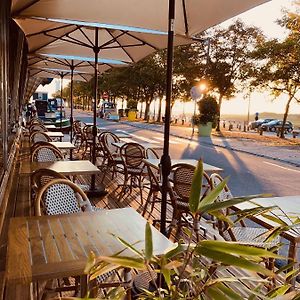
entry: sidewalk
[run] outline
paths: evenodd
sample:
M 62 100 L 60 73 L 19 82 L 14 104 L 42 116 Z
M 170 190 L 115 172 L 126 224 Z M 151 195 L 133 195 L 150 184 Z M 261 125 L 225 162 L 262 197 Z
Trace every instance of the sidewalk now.
M 202 144 L 212 145 L 228 149 L 246 153 L 254 155 L 268 158 L 290 164 L 295 166 L 300 167 L 300 146 L 298 145 L 285 146 L 279 145 L 269 145 L 266 143 L 256 139 L 253 134 L 251 139 L 251 133 L 249 133 L 249 138 L 237 137 L 225 137 L 214 135 L 210 137 L 198 137 L 196 132 L 193 137 L 191 128 L 192 127 L 171 126 L 170 133 L 171 131 L 171 136 L 188 139 L 189 140 L 198 141 Z M 133 126 L 138 128 L 151 130 L 163 133 L 164 125 L 141 122 L 135 122 L 121 121 L 120 123 L 126 124 L 130 126 Z

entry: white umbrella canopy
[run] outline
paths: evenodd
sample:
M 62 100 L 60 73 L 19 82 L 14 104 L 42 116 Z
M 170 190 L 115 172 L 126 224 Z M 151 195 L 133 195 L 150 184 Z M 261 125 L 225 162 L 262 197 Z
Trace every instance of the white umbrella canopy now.
M 124 25 L 168 32 L 168 1 L 164 0 L 88 0 L 49 0 L 12 0 L 12 16 L 37 17 L 71 20 L 79 20 L 87 22 L 96 22 L 105 24 Z M 176 2 L 175 11 L 175 34 L 192 36 L 204 30 L 254 7 L 270 0 L 181 0 Z
M 53 69 L 57 70 L 62 69 L 62 70 L 67 69 L 70 73 L 69 69 L 74 68 L 74 70 L 80 73 L 93 74 L 95 69 L 94 60 L 89 58 L 73 56 L 59 55 L 49 55 L 51 56 L 43 55 L 28 55 L 28 67 L 32 69 L 32 68 L 43 69 Z M 126 66 L 126 64 L 121 62 L 114 61 L 110 61 L 102 61 L 98 63 L 97 67 L 98 73 L 102 73 L 108 70 L 113 67 L 117 67 Z
M 53 22 L 45 20 L 25 18 L 15 18 L 16 21 L 26 36 L 30 53 L 55 54 L 73 55 L 78 56 L 92 57 L 95 40 L 95 27 L 98 27 L 98 45 L 100 51 L 98 57 L 102 59 L 116 60 L 131 63 L 136 62 L 157 50 L 166 48 L 168 38 L 166 33 L 160 32 L 160 33 L 147 30 L 140 32 L 103 28 L 99 27 L 100 25 L 93 27 L 88 24 L 76 24 L 79 22 L 72 22 L 75 24 L 66 24 L 59 22 Z M 177 45 L 191 43 L 192 40 L 184 37 L 176 36 L 174 44 Z
M 31 77 L 38 78 L 59 78 L 59 80 L 62 76 L 64 79 L 68 79 L 71 80 L 71 72 L 70 70 L 62 69 L 44 68 L 39 68 L 35 67 L 37 68 L 30 68 L 28 69 L 30 78 Z M 73 78 L 76 81 L 82 81 L 87 82 L 91 80 L 93 76 L 93 75 L 85 73 L 81 73 L 76 71 L 74 71 Z

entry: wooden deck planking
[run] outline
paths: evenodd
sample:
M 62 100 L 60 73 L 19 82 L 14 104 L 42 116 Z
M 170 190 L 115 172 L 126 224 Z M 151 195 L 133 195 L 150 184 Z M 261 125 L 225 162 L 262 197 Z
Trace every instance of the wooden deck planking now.
M 18 160 L 18 167 L 14 176 L 14 180 L 15 184 L 10 197 L 10 205 L 7 210 L 7 217 L 18 216 L 25 216 L 32 215 L 33 207 L 30 198 L 30 176 L 19 176 L 18 172 L 21 164 L 29 160 L 30 154 L 29 148 L 26 142 L 21 145 L 22 147 Z M 121 189 L 118 185 L 122 183 L 122 178 L 119 176 L 112 180 L 109 174 L 106 173 L 103 181 L 109 193 L 107 196 L 97 199 L 92 199 L 92 202 L 98 207 L 109 209 L 126 207 L 130 206 L 140 213 L 142 212 L 147 196 L 147 190 L 143 195 L 143 205 L 141 202 L 141 198 L 137 189 L 133 191 L 131 195 L 126 194 L 121 200 L 118 199 L 118 195 Z M 231 267 L 226 267 L 222 270 L 218 271 L 218 276 L 229 277 L 235 276 L 238 277 L 249 276 L 248 272 Z M 8 293 L 7 299 L 28 299 L 32 291 L 28 288 L 19 292 L 18 289 L 7 291 Z M 254 289 L 256 285 L 242 281 L 234 284 L 235 291 L 245 296 L 250 295 L 242 289 L 244 286 L 248 289 Z M 148 207 L 148 211 L 145 216 L 151 222 L 160 218 L 160 208 L 158 203 L 156 203 L 153 212 L 149 215 L 150 205 Z M 90 184 L 90 176 L 78 176 L 75 182 L 86 184 Z M 171 218 L 172 214 L 172 209 L 168 204 L 167 214 L 167 218 Z M 102 183 L 102 175 L 96 175 L 96 184 Z M 54 224 L 50 224 L 54 231 L 62 225 Z M 4 259 L 0 260 L 2 271 L 4 270 L 5 264 Z M 5 257 L 5 252 L 2 248 L 7 248 L 5 247 L 1 247 L 0 254 L 4 253 L 1 257 Z M 8 222 L 6 222 L 4 229 L 8 230 Z M 213 238 L 209 231 L 207 238 Z M 88 239 L 83 243 L 88 247 Z M 67 257 L 68 253 L 65 252 L 61 254 Z M 83 227 L 77 230 L 84 230 L 84 227 Z M 0 275 L 0 285 L 1 283 L 1 273 Z M 59 234 L 63 234 L 61 231 Z

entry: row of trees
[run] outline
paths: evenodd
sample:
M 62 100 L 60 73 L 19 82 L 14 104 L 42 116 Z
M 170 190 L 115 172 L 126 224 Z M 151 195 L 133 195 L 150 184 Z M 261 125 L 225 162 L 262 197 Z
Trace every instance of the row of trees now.
M 208 90 L 217 97 L 220 111 L 224 99 L 229 100 L 238 92 L 253 91 L 254 89 L 269 90 L 275 98 L 283 94 L 287 94 L 288 98 L 284 115 L 284 124 L 288 116 L 290 103 L 294 100 L 299 102 L 300 74 L 299 38 L 300 20 L 298 15 L 286 13 L 278 23 L 288 29 L 289 34 L 283 41 L 266 39 L 258 28 L 247 26 L 239 20 L 225 29 L 218 27 L 207 31 L 200 35 L 197 41 L 191 45 L 180 46 L 175 48 L 174 59 L 173 100 L 190 101 L 190 89 L 201 80 L 205 80 L 209 86 Z M 165 73 L 166 51 L 160 51 L 133 65 L 126 67 L 113 69 L 101 76 L 99 80 L 99 93 L 106 92 L 114 99 L 118 98 L 127 101 L 144 103 L 144 114 L 146 120 L 149 115 L 150 103 L 156 98 L 160 99 L 159 111 L 157 116 L 158 122 L 161 118 L 161 102 L 165 94 Z M 91 83 L 76 83 L 74 87 L 74 97 L 92 98 L 92 88 Z

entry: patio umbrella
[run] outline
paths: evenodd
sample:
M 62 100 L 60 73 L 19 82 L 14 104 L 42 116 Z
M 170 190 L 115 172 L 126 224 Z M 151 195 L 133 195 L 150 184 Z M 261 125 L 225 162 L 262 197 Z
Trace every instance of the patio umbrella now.
M 70 117 L 71 128 L 70 133 L 70 140 L 72 143 L 73 131 L 72 133 L 73 117 L 73 85 L 74 71 L 76 71 L 75 75 L 77 78 L 81 76 L 80 75 L 84 77 L 87 74 L 93 74 L 95 66 L 94 63 L 94 59 L 86 57 L 82 57 L 61 55 L 52 55 L 29 55 L 28 60 L 28 67 L 35 69 L 53 69 L 57 70 L 62 69 L 68 69 L 70 73 L 71 86 L 70 89 L 71 110 Z M 126 66 L 126 64 L 122 62 L 113 60 L 109 60 L 101 59 L 98 64 L 97 68 L 99 73 L 103 73 L 113 67 Z M 92 76 L 88 76 L 90 81 Z M 61 78 L 65 77 L 65 75 L 59 77 Z
M 153 30 L 168 31 L 167 77 L 166 82 L 166 105 L 165 116 L 164 149 L 162 158 L 163 184 L 163 189 L 161 215 L 161 230 L 164 234 L 166 230 L 166 205 L 168 180 L 171 164 L 169 153 L 170 110 L 172 91 L 173 53 L 174 37 L 174 33 L 188 36 L 190 37 L 194 35 L 256 6 L 269 1 L 270 0 L 212 0 L 208 1 L 204 0 L 183 0 L 179 1 L 171 0 L 167 1 L 157 0 L 145 1 L 147 0 L 128 0 L 124 1 L 112 0 L 108 1 L 102 0 L 90 0 L 88 6 L 84 0 L 41 0 L 37 1 L 25 0 L 12 0 L 12 16 L 59 19 L 66 23 L 70 23 L 74 20 L 85 22 L 97 22 L 103 24 L 110 24 L 110 26 L 124 26 L 146 28 Z
M 78 71 L 71 70 L 59 68 L 55 68 L 51 67 L 47 68 L 42 66 L 38 66 L 36 62 L 34 65 L 29 66 L 29 76 L 31 77 L 42 78 L 59 78 L 61 83 L 61 93 L 60 114 L 60 127 L 62 130 L 62 115 L 63 83 L 63 79 L 66 78 L 70 79 L 72 84 L 73 84 L 73 80 L 79 81 L 83 81 L 88 82 L 92 77 L 92 75 L 85 73 L 81 73 Z M 71 89 L 71 96 L 72 94 L 72 87 Z M 73 104 L 74 103 L 71 103 L 71 108 Z
M 103 28 L 100 24 L 86 24 L 74 22 L 70 24 L 45 20 L 24 18 L 16 18 L 16 21 L 25 33 L 31 53 L 47 55 L 72 55 L 89 57 L 93 52 L 94 56 L 94 64 L 98 65 L 98 59 L 117 59 L 126 62 L 135 62 L 143 58 L 149 54 L 161 48 L 166 48 L 168 39 L 166 33 L 158 32 L 145 29 L 140 29 L 135 32 L 128 31 L 128 29 Z M 93 137 L 92 162 L 96 164 L 96 137 L 97 133 L 96 120 L 97 108 L 96 104 L 98 88 L 98 75 L 97 68 L 95 68 L 94 79 L 94 99 L 93 112 Z M 192 41 L 184 37 L 175 37 L 175 44 L 186 44 Z M 92 176 L 92 186 L 95 186 L 94 180 Z

